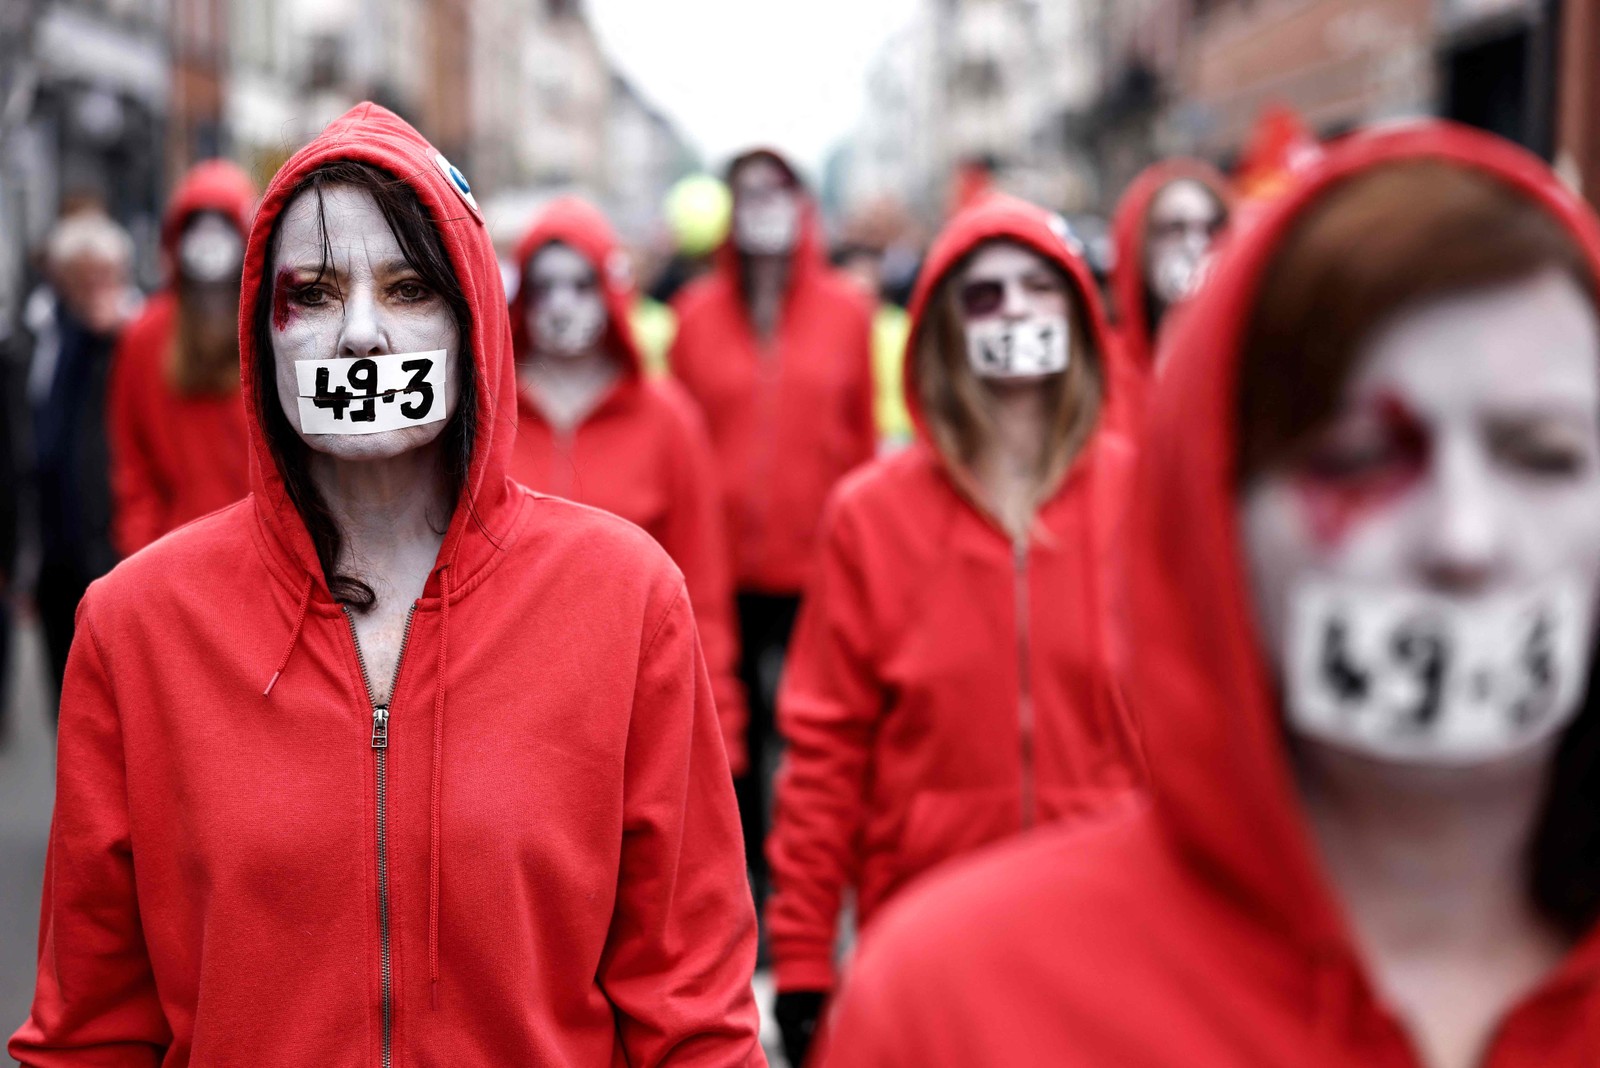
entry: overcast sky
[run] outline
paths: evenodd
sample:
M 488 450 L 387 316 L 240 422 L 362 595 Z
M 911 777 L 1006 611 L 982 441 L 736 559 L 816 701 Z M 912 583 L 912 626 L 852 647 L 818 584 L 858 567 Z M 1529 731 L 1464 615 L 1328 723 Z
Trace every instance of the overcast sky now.
M 815 177 L 828 150 L 849 133 L 861 109 L 867 70 L 880 47 L 894 32 L 908 24 L 920 0 L 588 0 L 593 22 L 609 54 L 644 94 L 669 114 L 715 167 L 740 148 L 759 143 L 772 144 L 792 154 Z

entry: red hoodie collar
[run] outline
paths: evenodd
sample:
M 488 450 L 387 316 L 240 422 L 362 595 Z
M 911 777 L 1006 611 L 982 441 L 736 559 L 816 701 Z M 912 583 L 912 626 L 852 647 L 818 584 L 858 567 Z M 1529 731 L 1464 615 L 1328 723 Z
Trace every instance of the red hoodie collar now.
M 460 593 L 472 588 L 474 578 L 499 553 L 498 536 L 509 524 L 508 464 L 516 423 L 515 374 L 500 271 L 489 236 L 469 195 L 453 184 L 443 157 L 407 123 L 380 106 L 363 102 L 336 120 L 281 168 L 269 186 L 251 227 L 246 252 L 240 311 L 241 376 L 251 443 L 251 486 L 273 569 L 298 599 L 310 579 L 310 600 L 332 610 L 333 602 L 306 527 L 288 496 L 257 416 L 253 369 L 257 357 L 252 329 L 263 278 L 269 273 L 268 244 L 273 226 L 299 182 L 311 171 L 330 161 L 347 160 L 373 165 L 408 183 L 433 218 L 472 312 L 472 353 L 478 379 L 478 429 L 468 477 L 423 596 L 438 597 L 440 568 L 452 567 L 450 587 Z
M 1160 191 L 1174 182 L 1183 179 L 1198 181 L 1212 191 L 1231 212 L 1234 200 L 1230 182 L 1215 168 L 1201 159 L 1175 158 L 1161 161 L 1141 171 L 1125 192 L 1117 207 L 1112 226 L 1114 256 L 1111 285 L 1116 321 L 1127 342 L 1130 358 L 1139 362 L 1147 372 L 1153 360 L 1154 339 L 1147 325 L 1147 317 L 1144 252 L 1150 205 Z
M 940 458 L 958 484 L 964 485 L 968 476 L 954 465 L 953 458 L 944 456 L 933 436 L 921 398 L 919 361 L 915 357 L 932 298 L 947 275 L 981 244 L 993 240 L 1009 240 L 1029 248 L 1063 271 L 1077 290 L 1089 314 L 1088 333 L 1099 356 L 1103 393 L 1100 420 L 1104 426 L 1113 401 L 1113 383 L 1122 379 L 1116 368 L 1122 357 L 1120 347 L 1113 343 L 1094 279 L 1064 220 L 1024 200 L 1000 193 L 988 193 L 952 217 L 931 244 L 908 308 L 911 323 L 903 369 L 904 396 L 918 438 Z
M 1236 517 L 1235 465 L 1236 379 L 1242 336 L 1264 270 L 1291 227 L 1339 182 L 1379 165 L 1406 160 L 1436 160 L 1483 172 L 1543 206 L 1576 238 L 1600 277 L 1600 233 L 1588 209 L 1534 157 L 1497 138 L 1445 122 L 1431 121 L 1352 136 L 1240 229 L 1222 250 L 1206 289 L 1177 322 L 1169 366 L 1157 380 L 1128 523 L 1131 663 L 1126 682 L 1131 707 L 1141 721 L 1159 817 L 1183 852 L 1247 914 L 1260 917 L 1320 960 L 1353 960 L 1352 939 L 1314 850 L 1288 760 L 1268 668 L 1259 650 Z M 1592 934 L 1567 963 L 1566 975 L 1600 966 L 1600 938 Z
M 608 336 L 613 352 L 622 357 L 625 371 L 633 379 L 643 375 L 644 362 L 630 322 L 636 294 L 629 257 L 603 213 L 588 201 L 568 195 L 554 200 L 541 209 L 517 244 L 514 261 L 522 281 L 510 305 L 511 330 L 517 354 L 527 353 L 530 344 L 524 323 L 528 289 L 527 270 L 530 258 L 546 245 L 557 241 L 575 249 L 588 261 L 600 281 L 609 319 Z
M 182 179 L 172 195 L 163 218 L 160 239 L 163 258 L 169 279 L 174 276 L 177 245 L 184 225 L 191 216 L 202 211 L 216 211 L 233 222 L 242 237 L 249 233 L 257 195 L 254 184 L 243 169 L 226 160 L 208 160 L 193 167 Z

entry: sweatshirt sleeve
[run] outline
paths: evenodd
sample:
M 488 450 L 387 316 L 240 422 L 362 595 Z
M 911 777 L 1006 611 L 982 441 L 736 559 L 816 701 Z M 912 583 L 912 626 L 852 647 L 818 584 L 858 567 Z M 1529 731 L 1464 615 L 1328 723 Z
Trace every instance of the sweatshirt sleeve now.
M 834 983 L 833 953 L 843 890 L 858 878 L 856 844 L 863 817 L 867 775 L 885 698 L 874 665 L 873 619 L 849 515 L 836 496 L 825 522 L 819 569 L 806 597 L 788 657 L 778 703 L 778 724 L 787 745 L 777 783 L 775 818 L 767 849 L 774 891 L 768 905 L 768 924 L 778 990 L 830 990 Z
M 36 987 L 30 1016 L 11 1039 L 8 1052 L 26 1068 L 157 1066 L 173 1038 L 159 1001 L 140 920 L 127 801 L 126 775 L 120 722 L 107 667 L 89 621 L 92 591 L 81 602 L 63 688 L 58 738 L 58 778 L 42 901 Z
M 630 1066 L 759 1066 L 765 1064 L 758 1040 L 758 1013 L 750 983 L 756 952 L 756 920 L 746 879 L 739 820 L 705 668 L 687 596 L 681 586 L 661 621 L 645 633 L 626 754 L 622 843 L 615 910 L 598 971 L 599 982 L 613 1006 Z
M 737 778 L 747 767 L 745 736 L 747 719 L 746 698 L 738 670 L 739 651 L 722 507 L 711 443 L 692 401 L 680 394 L 678 405 L 682 432 L 680 454 L 671 465 L 674 485 L 673 506 L 663 530 L 663 546 L 682 571 L 697 624 L 731 772 Z
M 112 539 L 117 552 L 125 558 L 157 539 L 164 531 L 165 501 L 140 425 L 138 368 L 134 366 L 145 332 L 137 325 L 124 333 L 115 351 L 111 367 L 107 415 L 113 501 Z

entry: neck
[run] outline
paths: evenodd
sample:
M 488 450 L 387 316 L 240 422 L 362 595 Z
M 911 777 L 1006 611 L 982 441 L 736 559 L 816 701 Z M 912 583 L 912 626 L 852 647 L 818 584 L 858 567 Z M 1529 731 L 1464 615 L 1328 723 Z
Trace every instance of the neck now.
M 1300 782 L 1312 828 L 1334 883 L 1345 902 L 1359 937 L 1375 956 L 1502 944 L 1508 939 L 1524 939 L 1543 930 L 1526 891 L 1527 851 L 1542 810 L 1550 754 L 1544 753 L 1489 768 L 1424 770 L 1398 769 L 1313 746 L 1302 746 L 1299 761 Z
M 974 462 L 974 474 L 1003 526 L 1015 537 L 1024 537 L 1031 526 L 1042 479 L 1050 416 L 1047 387 L 1044 383 L 1011 384 L 998 382 L 988 386 L 993 435 L 981 448 Z
M 536 406 L 551 424 L 563 430 L 570 430 L 588 416 L 604 397 L 621 372 L 620 362 L 602 347 L 598 346 L 580 355 L 570 356 L 537 352 L 520 367 L 520 376 Z
M 774 255 L 745 255 L 744 278 L 747 307 L 758 334 L 764 337 L 769 336 L 775 329 L 789 277 L 790 257 L 786 254 Z
M 343 537 L 341 564 L 348 562 L 363 574 L 387 575 L 396 560 L 422 560 L 423 580 L 444 539 L 439 530 L 455 503 L 448 495 L 448 483 L 440 468 L 441 446 L 437 441 L 392 457 L 357 462 L 338 460 L 321 453 L 311 453 L 310 473 Z

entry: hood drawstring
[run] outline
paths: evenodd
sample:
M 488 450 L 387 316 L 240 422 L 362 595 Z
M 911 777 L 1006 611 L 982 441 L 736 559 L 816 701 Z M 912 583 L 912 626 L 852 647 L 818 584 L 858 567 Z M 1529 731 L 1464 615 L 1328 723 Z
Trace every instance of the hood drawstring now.
M 449 563 L 439 568 L 441 607 L 435 699 L 433 713 L 433 743 L 430 794 L 429 898 L 428 954 L 429 958 L 431 1003 L 434 1010 L 438 1009 L 438 951 L 442 762 L 443 716 L 444 709 L 450 597 Z
M 263 692 L 264 697 L 269 696 L 296 647 L 303 628 L 314 583 L 313 575 L 308 570 L 305 586 L 301 596 L 296 619 L 288 644 L 277 667 Z

